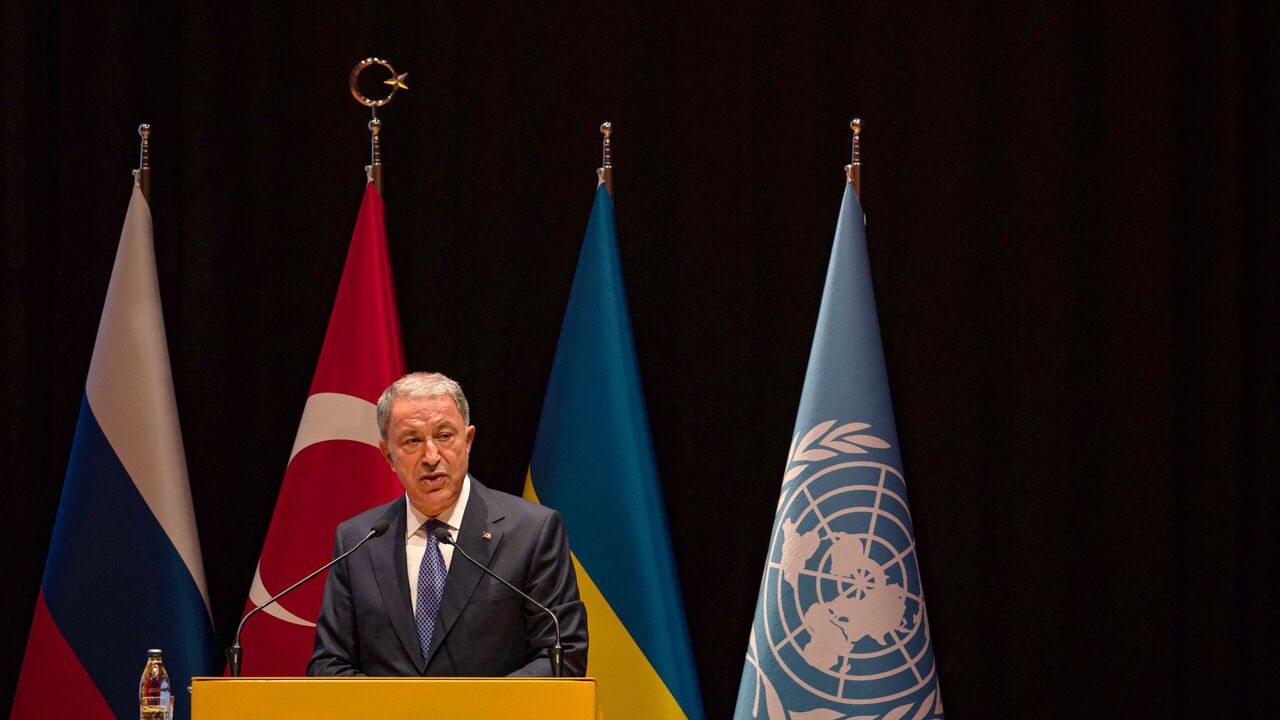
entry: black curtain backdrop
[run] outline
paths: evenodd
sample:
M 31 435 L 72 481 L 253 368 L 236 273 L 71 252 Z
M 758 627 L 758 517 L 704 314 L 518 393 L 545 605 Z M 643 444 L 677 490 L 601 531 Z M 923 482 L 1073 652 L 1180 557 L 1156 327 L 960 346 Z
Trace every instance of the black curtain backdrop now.
M 732 708 L 839 205 L 852 115 L 866 119 L 864 196 L 881 322 L 945 702 L 951 718 L 1262 717 L 1275 713 L 1280 322 L 1278 133 L 1280 12 L 1274 2 L 1102 3 L 781 3 L 744 6 L 649 2 L 584 4 L 171 2 L 92 4 L 5 0 L 1 24 L 5 493 L 0 528 L 5 587 L 0 615 L 0 702 L 11 702 L 47 550 L 80 399 L 136 161 L 138 122 L 154 124 L 153 218 L 173 372 L 219 643 L 226 646 L 245 599 L 314 368 L 362 191 L 368 116 L 345 89 L 352 64 L 371 54 L 391 59 L 410 84 L 384 112 L 387 221 L 409 366 L 447 371 L 467 388 L 478 428 L 472 471 L 494 487 L 519 492 L 595 183 L 601 120 L 614 122 L 619 235 L 641 369 L 708 717 L 727 718 Z

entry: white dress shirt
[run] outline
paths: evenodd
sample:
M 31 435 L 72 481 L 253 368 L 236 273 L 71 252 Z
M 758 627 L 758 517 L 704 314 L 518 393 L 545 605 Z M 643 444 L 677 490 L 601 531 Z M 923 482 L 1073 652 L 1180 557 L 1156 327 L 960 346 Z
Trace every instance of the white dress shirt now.
M 413 611 L 416 615 L 419 570 L 427 547 L 427 534 L 423 526 L 431 517 L 422 514 L 412 505 L 406 492 L 406 506 L 407 510 L 405 544 L 408 581 Z M 458 537 L 469 495 L 471 481 L 469 473 L 464 479 L 458 498 L 454 505 L 438 514 L 435 518 L 447 526 L 454 538 Z M 453 546 L 440 543 L 439 546 L 447 572 L 452 558 Z

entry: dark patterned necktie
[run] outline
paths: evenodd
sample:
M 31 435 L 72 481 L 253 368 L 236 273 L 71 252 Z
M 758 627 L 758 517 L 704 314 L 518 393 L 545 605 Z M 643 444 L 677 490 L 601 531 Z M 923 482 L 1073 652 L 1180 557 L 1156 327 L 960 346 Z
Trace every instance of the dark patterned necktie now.
M 435 519 L 430 519 L 424 525 L 427 536 L 427 543 L 419 570 L 417 586 L 417 604 L 415 617 L 422 655 L 425 662 L 429 657 L 432 637 L 447 575 L 447 571 L 434 530 L 439 527 L 446 527 L 445 524 Z

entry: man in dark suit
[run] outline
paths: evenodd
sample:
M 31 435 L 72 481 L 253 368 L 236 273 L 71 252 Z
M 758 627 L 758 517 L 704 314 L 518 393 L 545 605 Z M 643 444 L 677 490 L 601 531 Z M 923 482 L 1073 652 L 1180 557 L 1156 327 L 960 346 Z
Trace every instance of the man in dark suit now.
M 387 519 L 390 529 L 329 570 L 308 675 L 441 676 L 550 676 L 549 649 L 555 642 L 550 618 L 435 538 L 435 529 L 442 526 L 469 555 L 555 612 L 560 620 L 566 677 L 586 674 L 587 626 L 562 520 L 556 511 L 485 487 L 466 472 L 475 429 L 470 423 L 468 403 L 457 383 L 438 373 L 412 373 L 391 384 L 378 403 L 381 449 L 406 491 L 404 496 L 339 524 L 334 549 L 335 557 L 362 539 L 379 520 Z

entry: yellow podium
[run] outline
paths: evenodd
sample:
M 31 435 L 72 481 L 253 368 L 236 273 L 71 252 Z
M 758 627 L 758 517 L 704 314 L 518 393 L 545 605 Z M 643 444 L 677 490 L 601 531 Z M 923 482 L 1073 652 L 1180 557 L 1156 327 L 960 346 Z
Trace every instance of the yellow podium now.
M 248 678 L 195 677 L 191 686 L 192 720 L 304 720 L 334 720 L 350 718 L 407 719 L 420 720 L 427 715 L 458 720 L 501 718 L 505 720 L 538 719 L 597 720 L 596 681 L 592 678 L 545 679 L 541 678 Z

